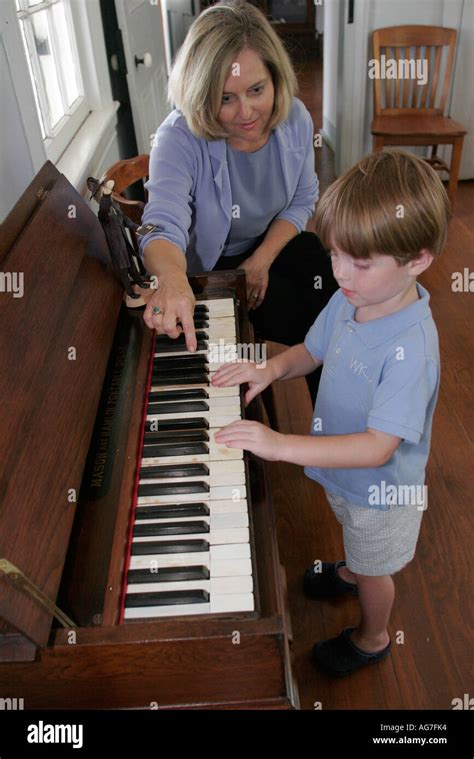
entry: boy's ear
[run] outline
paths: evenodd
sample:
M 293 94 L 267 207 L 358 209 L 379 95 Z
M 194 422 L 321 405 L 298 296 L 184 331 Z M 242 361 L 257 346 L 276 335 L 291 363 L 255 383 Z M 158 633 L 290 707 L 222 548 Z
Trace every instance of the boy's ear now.
M 418 257 L 410 262 L 410 273 L 414 276 L 418 276 L 424 271 L 429 268 L 434 259 L 433 254 L 427 249 L 422 249 L 419 253 Z

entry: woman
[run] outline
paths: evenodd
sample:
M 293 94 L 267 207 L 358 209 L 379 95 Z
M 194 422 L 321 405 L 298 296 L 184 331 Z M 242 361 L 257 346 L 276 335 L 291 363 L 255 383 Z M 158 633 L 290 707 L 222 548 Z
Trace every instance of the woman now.
M 337 288 L 328 257 L 316 235 L 303 231 L 313 212 L 318 195 L 318 181 L 314 171 L 313 124 L 307 109 L 294 95 L 297 87 L 294 71 L 282 43 L 262 13 L 249 3 L 231 0 L 211 6 L 195 20 L 177 56 L 169 82 L 169 99 L 178 106 L 159 127 L 150 156 L 149 199 L 141 222 L 155 225 L 155 229 L 141 240 L 141 250 L 148 273 L 158 276 L 158 287 L 149 300 L 143 317 L 148 326 L 175 339 L 184 330 L 188 351 L 196 348 L 193 320 L 194 297 L 186 276 L 214 269 L 244 268 L 249 306 L 258 337 L 290 345 L 302 342 L 309 327 Z M 312 376 L 308 382 L 314 398 L 318 377 Z

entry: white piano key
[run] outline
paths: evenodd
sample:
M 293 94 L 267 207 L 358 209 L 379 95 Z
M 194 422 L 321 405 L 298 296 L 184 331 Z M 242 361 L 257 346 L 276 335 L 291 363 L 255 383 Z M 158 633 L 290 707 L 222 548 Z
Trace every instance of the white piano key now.
M 250 547 L 248 543 L 232 543 L 234 544 L 214 545 L 209 547 L 209 551 L 196 551 L 184 553 L 150 554 L 145 554 L 140 556 L 132 555 L 131 560 L 130 569 L 148 569 L 164 567 L 177 567 L 208 563 L 211 573 L 214 577 L 213 562 L 223 560 L 250 559 Z
M 198 402 L 202 401 L 208 405 L 210 411 L 218 410 L 222 413 L 222 410 L 240 410 L 240 398 L 237 396 L 221 396 L 223 397 L 194 398 L 176 397 L 175 399 L 167 400 L 153 399 L 151 403 L 167 403 L 179 404 L 193 402 Z M 194 412 L 197 414 L 200 412 Z
M 200 477 L 181 479 L 176 478 L 162 479 L 154 478 L 139 480 L 139 485 L 160 485 L 164 484 L 168 485 L 185 483 L 192 486 L 186 491 L 193 496 L 195 492 L 205 495 L 209 493 L 211 489 L 222 487 L 240 487 L 246 484 L 245 472 L 240 473 L 223 473 L 216 475 L 212 481 L 210 477 Z M 201 483 L 209 488 L 203 491 L 200 486 Z M 175 493 L 170 493 L 167 499 L 174 498 Z M 196 491 L 193 490 L 192 485 L 196 485 Z M 144 494 L 139 497 L 149 497 Z M 162 497 L 163 493 L 158 495 Z M 149 495 L 153 495 L 150 491 Z M 181 493 L 176 495 L 182 495 Z
M 203 539 L 208 541 L 210 545 L 225 545 L 239 543 L 249 543 L 249 532 L 248 528 L 236 528 L 234 529 L 213 529 L 207 533 L 191 533 L 183 535 L 150 536 L 142 536 L 134 538 L 132 544 L 152 542 L 164 542 L 174 540 L 180 541 L 185 540 L 196 540 Z
M 218 595 L 211 596 L 210 603 L 211 613 L 239 612 L 250 611 L 254 611 L 255 606 L 253 593 L 250 594 Z
M 240 386 L 236 385 L 225 387 L 217 387 L 213 386 L 208 383 L 195 383 L 190 385 L 185 384 L 159 385 L 152 385 L 150 388 L 150 392 L 164 391 L 170 391 L 182 389 L 205 389 L 210 397 L 227 397 L 240 396 Z
M 226 319 L 221 319 L 217 321 L 210 321 L 209 326 L 198 329 L 197 332 L 204 332 L 206 336 L 205 340 L 217 340 L 221 338 L 236 340 L 236 333 L 235 324 Z
M 176 567 L 208 563 L 212 576 L 214 576 L 213 566 L 213 561 L 219 560 L 250 559 L 250 547 L 248 543 L 234 543 L 229 544 L 210 546 L 208 551 L 196 551 L 184 553 L 168 554 L 146 554 L 139 556 L 131 556 L 131 563 L 130 568 L 135 569 L 139 568 L 148 569 L 164 567 Z
M 218 514 L 247 513 L 248 515 L 248 506 L 246 498 L 237 501 L 231 500 L 215 500 L 206 502 L 205 499 L 200 499 L 207 504 L 211 517 Z M 159 504 L 164 506 L 168 505 L 171 506 L 175 503 L 171 497 L 163 504 Z M 141 513 L 145 513 L 147 506 L 144 506 Z
M 163 505 L 171 503 L 186 503 L 205 502 L 215 500 L 227 500 L 231 499 L 240 500 L 246 498 L 246 485 L 234 485 L 230 486 L 221 486 L 211 487 L 209 491 L 203 492 L 177 494 L 162 496 L 139 496 L 137 500 L 138 505 L 144 505 L 148 504 Z
M 251 593 L 253 590 L 253 580 L 251 575 L 243 576 L 218 577 L 207 580 L 186 580 L 170 582 L 156 582 L 129 584 L 127 587 L 127 594 L 137 594 L 145 592 L 162 592 L 167 591 L 171 592 L 183 590 L 197 590 L 201 589 L 212 594 L 220 594 Z
M 249 521 L 248 512 L 231 512 L 223 513 L 211 514 L 207 516 L 196 515 L 191 517 L 187 516 L 180 517 L 143 519 L 136 520 L 135 524 L 139 525 L 146 524 L 161 524 L 165 525 L 171 523 L 199 521 L 204 521 L 210 525 L 211 530 L 218 529 L 230 529 L 248 527 Z
M 227 356 L 231 359 L 235 360 L 238 356 L 238 351 L 235 336 L 218 337 L 216 336 L 205 340 L 207 348 L 199 349 L 193 352 L 188 351 L 183 345 L 183 351 L 163 351 L 164 345 L 157 345 L 158 350 L 155 349 L 154 358 L 161 360 L 167 358 L 188 358 L 198 356 L 202 356 L 206 357 L 209 353 L 223 352 Z
M 223 545 L 214 545 L 210 547 L 210 559 L 211 573 L 212 571 L 213 561 L 225 559 L 250 559 L 250 546 L 248 542 L 247 544 L 241 543 L 235 543 L 237 544 Z
M 212 570 L 211 577 L 226 577 L 246 575 L 252 575 L 252 564 L 250 558 L 246 558 L 244 559 L 214 559 L 212 562 Z
M 241 406 L 239 396 L 216 399 L 194 399 L 186 401 L 165 401 L 166 404 L 171 403 L 179 407 L 186 402 L 197 402 L 201 401 L 207 405 L 208 409 L 192 411 L 164 410 L 160 409 L 162 402 L 150 401 L 153 405 L 153 409 L 148 409 L 148 415 L 156 416 L 163 420 L 178 418 L 189 418 L 200 417 L 206 418 L 207 414 L 209 419 L 218 416 L 232 416 L 236 414 L 241 415 Z M 214 403 L 217 399 L 221 403 Z M 187 415 L 183 417 L 182 414 Z
M 214 427 L 222 427 L 233 422 L 241 419 L 240 411 L 236 411 L 226 415 L 220 414 L 219 411 L 213 412 L 209 412 L 203 411 L 171 414 L 159 414 L 155 413 L 147 414 L 146 420 L 150 422 L 154 421 L 158 421 L 158 430 L 160 429 L 159 424 L 160 421 L 169 421 L 173 419 L 189 419 L 202 418 L 209 422 L 209 426 Z
M 225 447 L 205 441 L 210 453 L 194 454 L 178 456 L 147 457 L 143 459 L 142 465 L 147 466 L 171 464 L 201 463 L 206 463 L 214 461 L 219 461 L 238 460 L 243 458 L 243 450 Z
M 207 504 L 211 515 L 243 512 L 248 513 L 248 506 L 246 498 L 242 497 L 241 499 L 235 500 L 231 499 L 227 500 L 219 500 L 215 499 Z
M 150 478 L 141 476 L 139 481 L 144 483 L 149 482 L 165 483 L 172 482 L 176 484 L 185 483 L 192 481 L 207 481 L 211 486 L 219 484 L 226 484 L 226 478 L 229 476 L 245 474 L 245 463 L 241 458 L 240 460 L 220 461 L 211 461 L 205 468 L 209 470 L 209 475 L 192 474 L 188 474 L 178 477 L 158 477 Z M 142 460 L 142 469 L 145 470 L 150 467 L 145 460 Z M 240 478 L 235 484 L 241 484 Z
M 130 556 L 130 562 L 129 569 L 147 569 L 152 573 L 160 568 L 171 567 L 178 567 L 200 565 L 210 567 L 210 551 L 203 551 L 201 552 L 193 552 L 170 554 L 148 554 L 140 556 Z
M 176 616 L 210 614 L 210 603 L 202 603 L 200 604 L 181 604 L 166 606 L 135 607 L 125 608 L 124 615 L 124 619 L 133 619 L 152 618 Z
M 150 606 L 131 608 L 125 608 L 124 618 L 129 619 L 152 618 L 201 614 L 253 611 L 255 607 L 253 594 L 244 594 L 220 595 L 211 596 L 210 603 L 192 604 L 179 604 L 167 606 Z
M 231 298 L 214 298 L 216 299 L 201 300 L 197 300 L 195 305 L 200 306 L 202 305 L 207 306 L 210 318 L 215 318 L 230 317 L 235 320 L 235 301 Z
M 152 576 L 164 568 L 171 567 L 179 568 L 185 566 L 202 566 L 208 570 L 211 578 L 222 577 L 230 577 L 252 575 L 252 563 L 250 558 L 220 559 L 213 560 L 211 569 L 210 556 L 209 552 L 203 552 L 199 553 L 177 554 L 165 554 L 161 556 L 144 557 L 136 556 L 131 557 L 130 569 L 149 569 Z M 177 557 L 177 562 L 172 561 L 173 557 Z M 140 560 L 144 558 L 148 559 L 145 563 Z

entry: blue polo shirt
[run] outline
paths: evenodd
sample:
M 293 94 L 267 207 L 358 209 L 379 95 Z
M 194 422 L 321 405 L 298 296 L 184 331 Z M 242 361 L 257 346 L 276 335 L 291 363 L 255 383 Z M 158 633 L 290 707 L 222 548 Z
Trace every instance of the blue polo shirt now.
M 310 354 L 324 362 L 311 428 L 311 435 L 338 435 L 364 432 L 368 427 L 401 437 L 402 441 L 389 461 L 382 466 L 374 468 L 331 468 L 305 467 L 305 473 L 329 491 L 357 505 L 382 509 L 390 508 L 385 498 L 377 499 L 377 493 L 402 492 L 403 488 L 423 487 L 429 450 L 433 415 L 439 390 L 440 367 L 438 336 L 429 305 L 429 293 L 417 282 L 419 299 L 398 312 L 364 323 L 355 322 L 355 307 L 349 304 L 339 289 L 307 333 L 304 343 Z

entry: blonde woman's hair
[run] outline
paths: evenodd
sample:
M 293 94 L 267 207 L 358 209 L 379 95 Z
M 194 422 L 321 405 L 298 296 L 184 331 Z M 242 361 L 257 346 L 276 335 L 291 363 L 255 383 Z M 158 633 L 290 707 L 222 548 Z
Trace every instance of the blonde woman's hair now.
M 213 140 L 226 138 L 230 135 L 218 121 L 225 81 L 230 73 L 232 64 L 243 49 L 248 48 L 258 53 L 272 75 L 274 90 L 274 105 L 270 126 L 271 130 L 286 119 L 290 111 L 292 99 L 297 90 L 296 77 L 288 55 L 279 37 L 263 14 L 254 6 L 241 0 L 228 0 L 218 3 L 203 11 L 193 23 L 176 57 L 168 84 L 168 101 L 181 110 L 191 131 L 203 138 Z
M 427 162 L 404 150 L 389 148 L 364 157 L 330 186 L 319 201 L 315 219 L 317 232 L 325 247 L 329 248 L 333 245 L 357 259 L 369 258 L 372 253 L 392 255 L 401 266 L 416 258 L 422 249 L 427 249 L 436 257 L 440 255 L 445 245 L 451 209 L 447 194 L 437 173 Z

